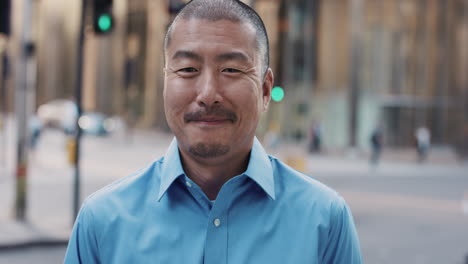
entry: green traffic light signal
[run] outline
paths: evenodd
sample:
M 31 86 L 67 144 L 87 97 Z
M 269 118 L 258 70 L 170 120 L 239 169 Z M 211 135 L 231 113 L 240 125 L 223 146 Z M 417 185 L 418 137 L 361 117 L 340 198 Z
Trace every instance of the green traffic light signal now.
M 112 19 L 111 15 L 107 14 L 103 14 L 99 16 L 97 23 L 100 30 L 100 31 L 105 32 L 109 31 L 111 29 L 112 25 Z
M 278 102 L 282 101 L 284 97 L 284 92 L 283 88 L 277 86 L 272 89 L 271 97 L 273 101 Z

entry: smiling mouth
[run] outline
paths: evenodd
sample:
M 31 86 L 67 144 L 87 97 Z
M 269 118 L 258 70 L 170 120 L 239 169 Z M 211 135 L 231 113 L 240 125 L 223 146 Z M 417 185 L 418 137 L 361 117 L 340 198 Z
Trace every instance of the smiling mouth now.
M 189 121 L 190 122 L 191 122 L 204 125 L 220 125 L 229 122 L 229 123 L 233 123 L 232 120 L 226 118 L 214 117 L 204 117 L 202 118 L 201 118 Z

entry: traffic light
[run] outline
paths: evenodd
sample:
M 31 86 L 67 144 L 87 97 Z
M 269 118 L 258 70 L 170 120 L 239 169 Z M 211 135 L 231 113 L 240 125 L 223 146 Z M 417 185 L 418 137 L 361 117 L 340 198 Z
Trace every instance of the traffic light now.
M 275 86 L 272 90 L 271 95 L 272 100 L 276 102 L 281 102 L 283 99 L 285 94 L 283 88 L 279 86 Z
M 4 34 L 8 36 L 10 33 L 10 10 L 11 4 L 10 0 L 0 0 L 0 34 Z
M 169 0 L 169 14 L 174 15 L 175 15 L 186 5 L 184 1 L 180 0 Z
M 111 32 L 113 28 L 114 24 L 114 19 L 112 13 L 112 8 L 113 0 L 93 0 L 93 25 L 94 31 L 98 34 L 105 34 Z

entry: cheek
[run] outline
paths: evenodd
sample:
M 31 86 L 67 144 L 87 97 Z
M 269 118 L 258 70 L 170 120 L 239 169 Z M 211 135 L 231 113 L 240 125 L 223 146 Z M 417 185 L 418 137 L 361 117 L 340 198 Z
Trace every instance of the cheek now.
M 168 83 L 166 89 L 164 98 L 166 111 L 172 115 L 176 115 L 179 113 L 183 112 L 186 107 L 193 101 L 194 96 L 194 92 L 190 89 L 185 86 L 183 86 L 176 82 L 172 83 Z
M 237 89 L 232 89 L 229 96 L 233 100 L 235 105 L 239 112 L 242 116 L 241 118 L 245 121 L 250 122 L 253 120 L 257 119 L 258 114 L 262 107 L 261 105 L 261 101 L 259 98 L 259 96 L 254 87 L 237 87 Z

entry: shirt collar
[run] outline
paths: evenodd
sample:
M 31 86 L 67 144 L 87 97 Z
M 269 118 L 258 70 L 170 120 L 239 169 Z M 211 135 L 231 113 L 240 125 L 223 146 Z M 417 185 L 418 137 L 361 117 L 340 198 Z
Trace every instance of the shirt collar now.
M 167 190 L 177 178 L 185 174 L 183 169 L 182 164 L 179 153 L 178 146 L 176 139 L 174 138 L 171 143 L 164 157 L 164 160 L 162 165 L 161 174 L 161 181 L 157 200 L 159 201 L 166 192 Z
M 254 181 L 274 200 L 275 198 L 274 181 L 272 165 L 268 156 L 258 139 L 255 136 L 252 148 L 247 169 L 244 174 Z M 161 180 L 158 197 L 158 202 L 176 179 L 185 174 L 182 165 L 176 139 L 174 137 L 164 157 L 164 161 L 162 165 L 161 176 Z
M 248 166 L 246 171 L 244 174 L 246 175 L 254 181 L 274 200 L 275 198 L 274 178 L 273 173 L 273 169 L 269 157 L 265 151 L 261 144 L 255 136 L 253 146 L 251 152 Z

